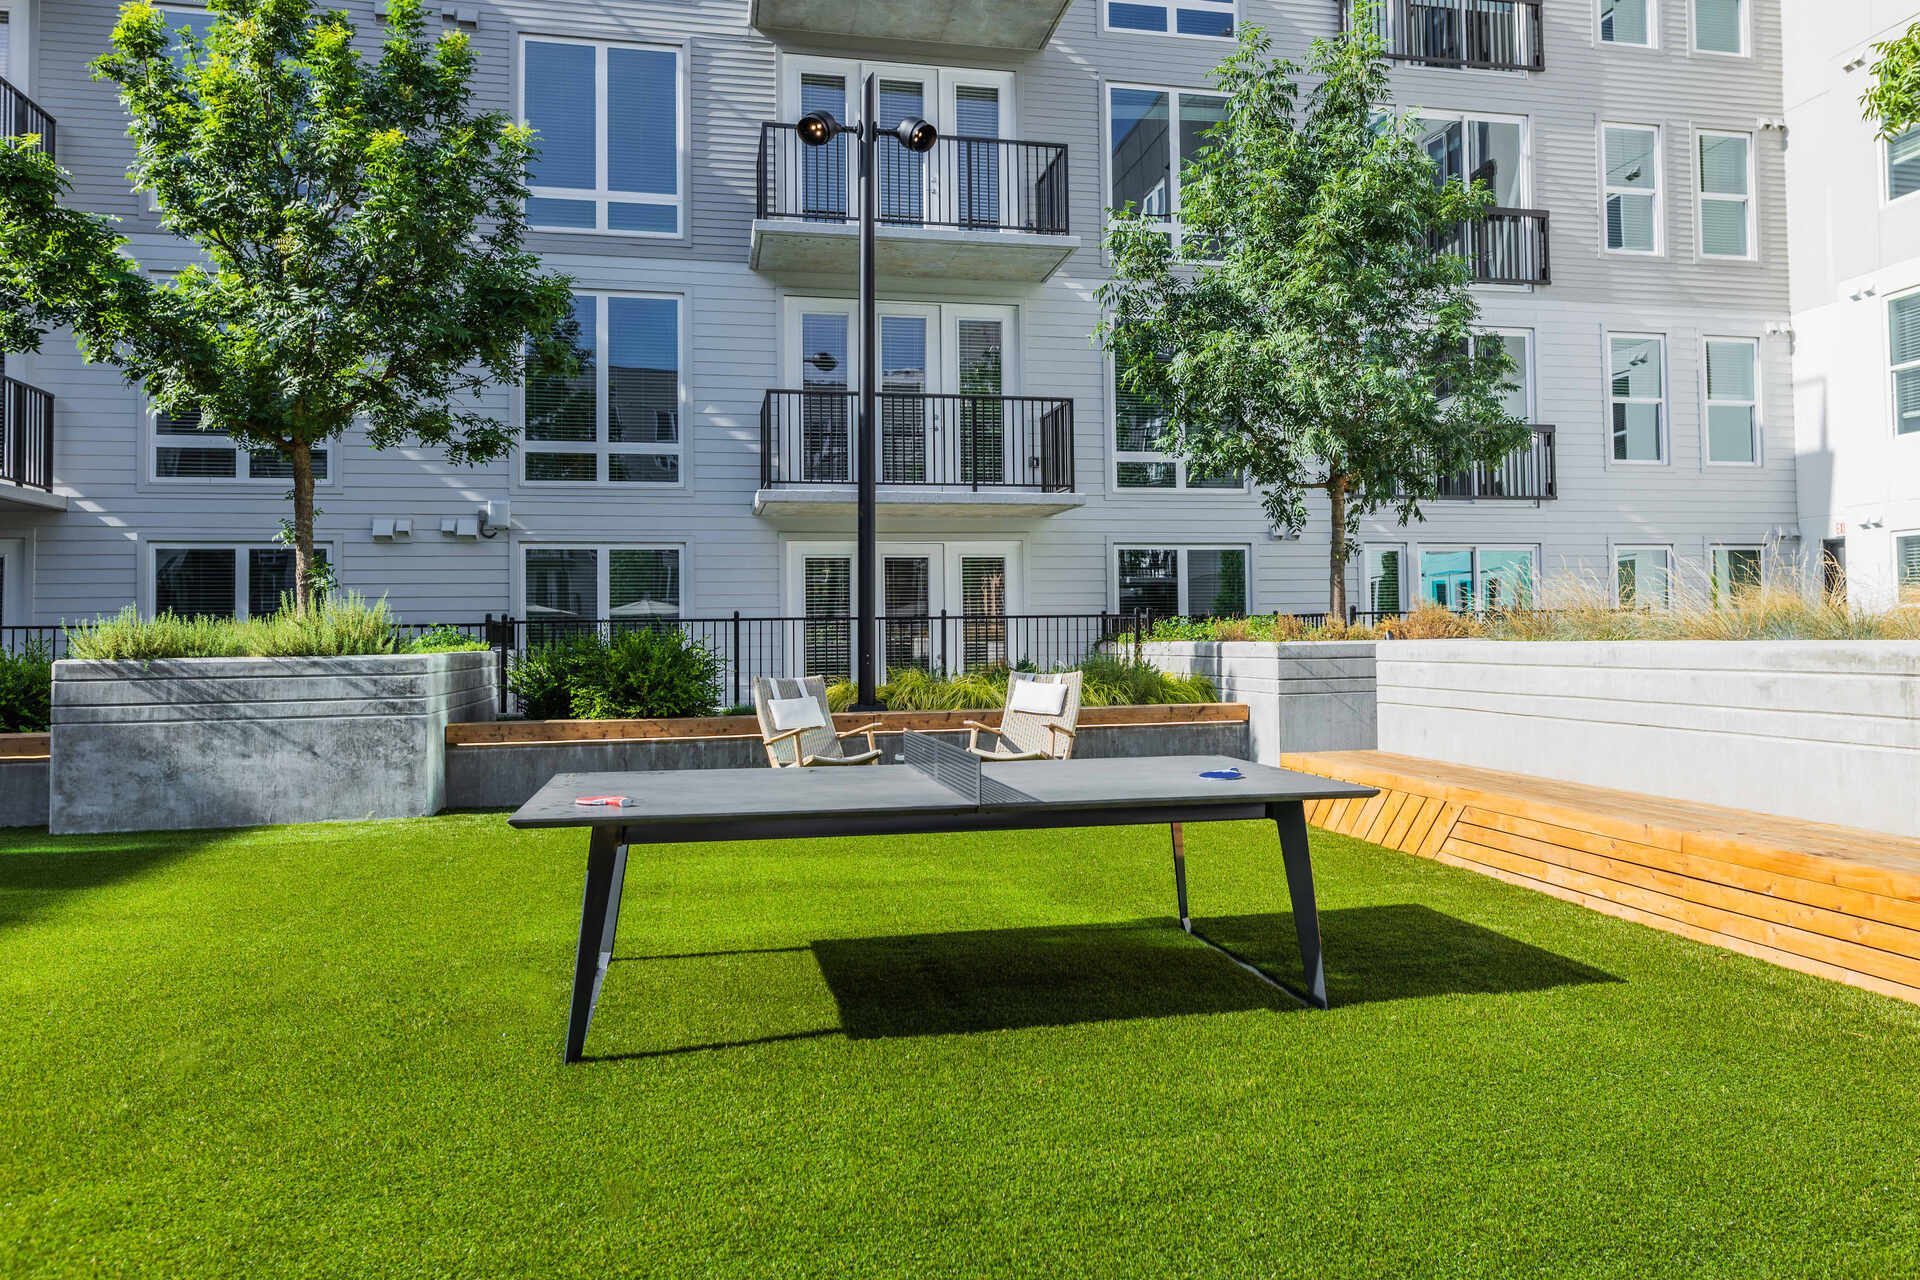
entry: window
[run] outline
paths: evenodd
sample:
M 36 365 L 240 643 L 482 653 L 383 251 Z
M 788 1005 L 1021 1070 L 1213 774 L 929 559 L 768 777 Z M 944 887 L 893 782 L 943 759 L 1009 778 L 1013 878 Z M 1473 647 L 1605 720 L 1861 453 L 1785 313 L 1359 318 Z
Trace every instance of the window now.
M 528 482 L 679 484 L 681 477 L 681 405 L 680 298 L 666 295 L 575 295 L 571 333 L 580 366 L 574 376 L 529 378 L 524 399 L 523 478 Z
M 1116 368 L 1113 381 L 1115 424 L 1115 485 L 1120 488 L 1169 490 L 1194 489 L 1245 489 L 1243 475 L 1208 473 L 1177 457 L 1159 451 L 1159 443 L 1168 425 L 1165 413 L 1155 402 L 1121 386 Z
M 1106 27 L 1111 31 L 1168 33 L 1189 36 L 1232 38 L 1235 33 L 1235 0 L 1105 0 Z
M 1608 251 L 1652 254 L 1660 251 L 1659 145 L 1656 127 L 1608 124 L 1603 126 L 1604 200 L 1605 245 Z
M 528 225 L 540 228 L 597 231 L 649 236 L 679 236 L 682 232 L 681 168 L 685 149 L 680 50 L 670 47 L 591 43 L 541 38 L 522 43 L 522 116 L 536 133 L 536 154 L 529 171 Z
M 1703 257 L 1753 258 L 1754 250 L 1751 154 L 1751 139 L 1748 134 L 1704 133 L 1699 134 L 1700 248 Z
M 1653 46 L 1656 28 L 1654 4 L 1656 0 L 1600 0 L 1599 11 L 1600 41 L 1608 43 L 1649 47 Z
M 283 597 L 294 592 L 294 553 L 291 547 L 276 545 L 243 546 L 158 546 L 154 547 L 153 613 L 170 612 L 178 615 L 241 618 L 271 615 L 278 610 Z M 324 548 L 315 547 L 315 559 L 323 566 L 330 561 Z
M 1897 536 L 1895 540 L 1895 565 L 1898 600 L 1901 604 L 1920 604 L 1920 533 Z
M 1513 363 L 1510 379 L 1502 398 L 1505 411 L 1517 421 L 1530 423 L 1534 421 L 1531 362 L 1532 330 L 1497 330 L 1481 334 L 1475 339 L 1476 351 L 1483 352 L 1494 343 L 1504 347 Z
M 1110 145 L 1110 210 L 1128 209 L 1163 220 L 1169 232 L 1178 235 L 1181 168 L 1196 159 L 1207 145 L 1202 136 L 1224 117 L 1225 99 L 1217 95 L 1181 90 L 1113 86 L 1109 91 Z
M 1890 350 L 1894 384 L 1895 430 L 1898 435 L 1920 433 L 1920 293 L 1912 293 L 1889 300 Z
M 680 550 L 673 547 L 528 547 L 524 549 L 523 611 L 529 622 L 549 622 L 674 617 L 681 613 L 682 595 Z
M 215 21 L 215 15 L 203 8 L 187 8 L 163 5 L 161 12 L 168 28 L 176 32 L 184 28 L 190 32 L 194 39 L 203 42 Z M 184 47 L 181 42 L 176 41 L 176 50 Z
M 1242 616 L 1248 611 L 1247 549 L 1243 548 L 1128 547 L 1117 550 L 1117 608 L 1122 612 L 1144 610 L 1163 615 L 1194 616 Z
M 1530 205 L 1527 121 L 1520 117 L 1454 116 L 1424 111 L 1419 114 L 1417 140 L 1434 164 L 1436 184 L 1442 185 L 1451 180 L 1459 180 L 1463 185 L 1481 181 L 1489 190 L 1496 208 L 1525 208 Z
M 1694 49 L 1700 52 L 1739 55 L 1746 54 L 1747 0 L 1694 0 Z
M 1759 462 L 1757 341 L 1751 339 L 1708 338 L 1705 346 L 1707 462 L 1751 465 Z
M 1663 547 L 1617 547 L 1614 554 L 1617 603 L 1620 608 L 1666 609 L 1671 597 L 1671 560 L 1669 550 Z
M 1610 361 L 1610 392 L 1614 460 L 1628 462 L 1663 462 L 1665 438 L 1664 337 L 1653 335 L 1611 335 L 1609 339 Z
M 1462 612 L 1529 608 L 1533 602 L 1534 554 L 1531 548 L 1451 546 L 1429 547 L 1420 547 L 1420 602 Z
M 1396 613 L 1403 609 L 1402 581 L 1403 548 L 1396 546 L 1369 546 L 1364 549 L 1365 594 L 1364 610 L 1375 613 Z
M 1887 195 L 1888 200 L 1897 200 L 1920 191 L 1920 126 L 1915 126 L 1886 141 Z
M 1710 585 L 1711 602 L 1716 606 L 1732 603 L 1741 596 L 1759 588 L 1763 581 L 1763 550 L 1757 546 L 1713 546 L 1710 555 L 1711 570 Z
M 292 477 L 291 465 L 284 455 L 272 450 L 244 451 L 227 434 L 203 429 L 198 409 L 178 414 L 152 412 L 153 474 L 158 481 L 208 481 L 235 480 L 288 482 Z M 329 448 L 315 445 L 310 452 L 315 481 L 324 482 L 329 478 Z

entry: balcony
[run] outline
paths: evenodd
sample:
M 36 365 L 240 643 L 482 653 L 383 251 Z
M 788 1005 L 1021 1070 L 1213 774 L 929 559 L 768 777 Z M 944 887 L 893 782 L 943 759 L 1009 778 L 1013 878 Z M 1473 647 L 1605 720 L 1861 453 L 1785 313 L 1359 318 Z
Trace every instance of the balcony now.
M 1543 285 L 1551 282 L 1548 223 L 1548 213 L 1540 210 L 1493 208 L 1478 222 L 1469 222 L 1432 237 L 1433 251 L 1467 258 L 1475 283 L 1507 285 Z
M 1053 514 L 1081 504 L 1074 492 L 1073 401 L 1064 398 L 883 392 L 878 395 L 878 503 L 923 515 Z M 853 449 L 858 427 L 859 395 L 843 390 L 770 390 L 765 394 L 761 414 L 761 482 L 754 509 L 766 515 L 814 513 L 855 504 Z
M 11 377 L 0 378 L 0 507 L 65 508 L 66 500 L 53 494 L 54 395 Z
M 1067 147 L 1057 144 L 943 135 L 926 154 L 910 152 L 892 137 L 881 138 L 878 150 L 876 256 L 880 276 L 1037 282 L 1047 279 L 1081 243 L 1070 233 Z M 752 231 L 751 264 L 756 270 L 854 275 L 858 266 L 857 154 L 849 139 L 839 138 L 816 148 L 801 143 L 791 123 L 763 123 L 756 172 L 756 214 Z
M 56 158 L 56 121 L 29 97 L 5 79 L 0 78 L 0 136 L 9 137 L 34 135 L 40 138 L 35 150 L 43 151 L 50 157 Z
M 1542 5 L 1536 0 L 1385 0 L 1378 11 L 1387 55 L 1393 60 L 1431 67 L 1543 72 Z M 1351 0 L 1340 0 L 1341 30 L 1351 29 L 1355 6 Z
M 941 3 L 903 4 L 895 0 L 752 0 L 751 24 L 765 33 L 788 33 L 828 45 L 840 38 L 1009 50 L 1036 51 L 1045 47 L 1071 0 L 945 0 Z
M 1555 428 L 1551 426 L 1534 426 L 1532 444 L 1494 464 L 1481 464 L 1443 478 L 1436 496 L 1437 500 L 1491 500 L 1540 501 L 1556 499 L 1557 495 Z

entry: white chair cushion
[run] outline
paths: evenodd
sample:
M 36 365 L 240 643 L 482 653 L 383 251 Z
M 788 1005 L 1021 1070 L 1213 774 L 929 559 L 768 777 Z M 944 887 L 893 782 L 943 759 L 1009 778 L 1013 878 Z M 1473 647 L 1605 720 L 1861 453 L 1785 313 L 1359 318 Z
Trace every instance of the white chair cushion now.
M 1007 710 L 1044 716 L 1059 715 L 1063 710 L 1068 690 L 1066 685 L 1059 683 L 1023 680 L 1015 682 L 1010 692 Z
M 796 729 L 808 729 L 824 727 L 826 723 L 818 701 L 813 696 L 785 699 L 770 699 L 767 706 L 775 732 L 785 732 Z

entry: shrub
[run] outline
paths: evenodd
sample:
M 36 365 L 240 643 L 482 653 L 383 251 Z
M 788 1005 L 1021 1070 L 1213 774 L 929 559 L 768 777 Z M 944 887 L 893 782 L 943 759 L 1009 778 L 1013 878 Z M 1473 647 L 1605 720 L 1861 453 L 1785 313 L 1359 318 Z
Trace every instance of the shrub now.
M 713 714 L 718 702 L 716 693 L 721 664 L 716 654 L 675 627 L 647 628 L 619 632 L 608 641 L 582 649 L 579 663 L 572 671 L 570 710 L 575 719 L 706 716 Z
M 243 620 L 195 616 L 184 617 L 167 611 L 142 619 L 130 605 L 115 616 L 68 628 L 68 651 L 75 658 L 103 660 L 148 660 L 189 657 L 268 657 L 347 656 L 389 653 L 395 651 L 394 619 L 384 599 L 369 603 L 365 597 L 351 591 L 322 598 L 305 616 L 294 612 L 285 598 L 276 614 Z
M 591 653 L 604 644 L 596 634 L 580 634 L 550 643 L 532 646 L 510 667 L 507 683 L 524 716 L 534 719 L 565 719 L 571 715 L 575 673 Z
M 1483 634 L 1483 628 L 1473 618 L 1430 603 L 1422 606 L 1399 618 L 1382 621 L 1377 628 L 1380 635 L 1394 639 L 1448 639 L 1473 637 Z
M 480 651 L 492 648 L 486 642 L 475 639 L 454 627 L 443 624 L 425 632 L 406 645 L 404 651 L 417 654 Z
M 36 641 L 15 654 L 0 653 L 0 733 L 46 732 L 50 725 L 52 662 L 50 649 Z
M 182 657 L 232 657 L 245 655 L 235 623 L 231 620 L 196 616 L 183 617 L 166 610 L 150 618 L 140 618 L 131 605 L 115 616 L 67 628 L 68 653 L 75 658 L 98 660 L 148 660 Z
M 1147 664 L 1094 655 L 1083 662 L 1082 706 L 1187 704 L 1216 701 L 1218 691 L 1206 677 L 1171 676 Z M 878 700 L 890 711 L 954 710 L 990 710 L 1004 706 L 1011 672 L 1003 667 L 945 677 L 915 668 L 900 669 L 875 690 Z M 828 686 L 829 708 L 837 712 L 851 708 L 858 690 L 852 681 L 840 681 Z

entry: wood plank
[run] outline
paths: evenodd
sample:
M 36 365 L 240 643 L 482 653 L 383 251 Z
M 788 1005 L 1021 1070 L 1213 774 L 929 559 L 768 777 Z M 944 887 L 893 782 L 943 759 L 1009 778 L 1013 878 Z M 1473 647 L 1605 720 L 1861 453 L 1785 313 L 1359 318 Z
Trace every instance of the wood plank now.
M 1421 810 L 1431 802 L 1428 798 L 1409 793 L 1403 793 L 1405 801 L 1394 821 L 1382 835 L 1380 842 L 1387 847 L 1403 851 L 1403 842 L 1408 831 Z
M 1443 808 L 1443 802 L 1429 797 L 1423 797 L 1420 809 L 1415 819 L 1396 846 L 1400 851 L 1417 854 L 1424 843 Z
M 1380 843 L 1393 822 L 1407 802 L 1409 794 L 1399 791 L 1382 792 L 1384 802 L 1362 838 L 1374 843 Z
M 37 760 L 49 758 L 50 753 L 50 733 L 13 733 L 0 735 L 0 759 L 21 760 Z
M 1386 790 L 1382 790 L 1360 802 L 1357 810 L 1350 810 L 1345 832 L 1358 838 L 1365 838 L 1363 833 L 1367 831 L 1392 792 Z
M 1433 857 L 1439 852 L 1453 831 L 1463 807 L 1452 801 L 1442 802 L 1440 811 L 1417 852 L 1423 856 Z

